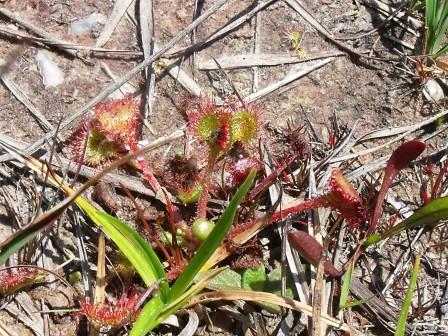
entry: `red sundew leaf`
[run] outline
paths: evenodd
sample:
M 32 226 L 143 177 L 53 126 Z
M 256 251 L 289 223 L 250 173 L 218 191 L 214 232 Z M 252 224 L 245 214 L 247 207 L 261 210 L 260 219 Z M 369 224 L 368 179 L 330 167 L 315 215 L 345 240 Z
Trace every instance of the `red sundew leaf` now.
M 293 215 L 312 209 L 322 207 L 330 208 L 336 211 L 354 228 L 358 228 L 360 224 L 364 223 L 367 217 L 366 210 L 359 195 L 353 187 L 340 171 L 339 169 L 334 169 L 329 184 L 329 189 L 325 194 L 303 202 L 293 207 L 284 210 L 278 211 L 271 215 L 268 219 L 269 223 L 278 221 L 287 217 L 288 216 Z
M 196 100 L 194 108 L 188 115 L 189 127 L 190 132 L 194 135 L 201 141 L 206 143 L 214 150 L 227 150 L 230 144 L 230 126 L 229 122 L 230 114 L 217 105 L 214 97 L 209 97 L 205 96 Z
M 41 270 L 36 268 L 26 267 L 20 267 L 16 269 L 5 269 L 0 271 L 0 296 L 3 296 L 11 294 L 23 288 L 34 284 L 43 282 L 47 274 Z
M 71 136 L 68 142 L 74 150 L 75 158 L 77 162 L 95 166 L 106 163 L 120 157 L 129 150 L 134 152 L 139 150 L 138 145 L 139 135 L 141 127 L 141 121 L 138 106 L 131 94 L 122 99 L 105 101 L 96 106 L 93 115 L 88 117 L 84 122 Z M 143 174 L 154 191 L 158 192 L 161 188 L 149 165 L 140 155 L 136 160 Z
M 73 153 L 75 161 L 90 166 L 95 167 L 106 164 L 115 159 L 121 156 L 124 151 L 124 147 L 117 143 L 111 142 L 102 134 L 97 129 L 91 128 L 91 123 L 88 121 L 82 124 L 78 129 L 74 131 L 67 141 L 67 142 Z
M 127 296 L 124 294 L 113 302 L 99 303 L 92 303 L 89 297 L 84 297 L 80 299 L 80 309 L 79 314 L 86 316 L 89 321 L 97 327 L 103 327 L 105 326 L 117 328 L 124 326 L 130 321 L 135 320 L 140 311 L 138 304 L 142 296 L 133 291 Z
M 394 151 L 389 159 L 385 170 L 383 182 L 379 191 L 375 208 L 371 219 L 369 228 L 367 232 L 368 235 L 375 231 L 377 223 L 382 211 L 382 207 L 386 194 L 397 174 L 404 168 L 417 158 L 424 150 L 426 146 L 425 143 L 418 140 L 413 140 L 404 143 L 394 150 Z
M 242 107 L 239 102 L 227 102 L 228 108 L 231 112 L 230 125 L 230 134 L 232 143 L 239 141 L 246 144 L 256 138 L 259 131 L 260 125 L 260 116 L 261 114 L 256 105 L 252 104 L 246 104 Z
M 234 187 L 238 186 L 243 183 L 243 182 L 248 175 L 252 168 L 253 169 L 260 170 L 261 166 L 260 162 L 258 160 L 248 157 L 250 158 L 244 158 L 237 161 L 233 162 L 229 165 L 229 171 L 231 176 L 232 186 Z
M 334 169 L 332 173 L 329 185 L 330 191 L 321 197 L 327 201 L 327 207 L 330 207 L 340 213 L 341 216 L 346 219 L 347 223 L 353 227 L 358 228 L 360 224 L 364 223 L 367 218 L 366 210 L 358 193 L 351 184 L 345 177 L 339 169 Z
M 403 169 L 407 166 L 419 156 L 424 150 L 426 146 L 424 142 L 417 140 L 412 140 L 402 144 L 396 149 L 394 151 L 388 161 L 386 169 L 392 169 L 397 172 Z
M 128 95 L 122 99 L 106 101 L 99 104 L 95 107 L 95 118 L 93 122 L 94 126 L 100 130 L 102 134 L 112 141 L 119 143 L 121 142 L 127 144 L 131 142 L 136 141 L 141 127 L 141 121 L 138 106 L 132 95 Z
M 321 256 L 323 249 L 322 245 L 312 236 L 307 233 L 303 231 L 293 230 L 288 233 L 288 238 L 293 248 L 297 250 L 300 255 L 311 264 L 316 267 L 318 266 Z M 341 271 L 337 270 L 328 258 L 324 262 L 324 272 L 328 275 L 333 277 L 337 277 L 341 275 Z

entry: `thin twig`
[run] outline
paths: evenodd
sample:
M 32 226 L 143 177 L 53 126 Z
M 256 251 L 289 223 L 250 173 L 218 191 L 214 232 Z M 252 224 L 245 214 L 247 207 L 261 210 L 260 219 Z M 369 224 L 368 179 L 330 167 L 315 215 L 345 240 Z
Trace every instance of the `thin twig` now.
M 154 40 L 154 21 L 153 0 L 143 0 L 139 1 L 140 25 L 140 31 L 142 47 L 145 60 L 150 58 L 155 51 Z M 146 82 L 144 96 L 146 101 L 144 115 L 144 120 L 147 120 L 151 116 L 153 116 L 153 109 L 155 90 L 155 80 L 156 76 L 152 67 L 148 67 L 145 72 L 146 78 Z
M 92 53 L 101 53 L 103 57 L 108 53 L 113 54 L 114 57 L 121 56 L 129 56 L 138 57 L 142 56 L 142 52 L 138 51 L 121 49 L 112 49 L 102 48 L 91 46 L 80 45 L 70 42 L 66 41 L 49 39 L 45 38 L 36 37 L 23 32 L 10 29 L 0 24 L 0 34 L 7 37 L 20 40 L 25 40 L 28 44 L 33 43 L 41 47 L 56 47 L 60 49 L 67 49 L 75 51 L 76 50 L 89 51 Z
M 4 85 L 9 89 L 16 99 L 20 101 L 31 113 L 37 120 L 40 126 L 46 131 L 52 130 L 53 126 L 46 118 L 37 108 L 33 101 L 25 94 L 24 90 L 20 89 L 15 83 L 12 79 L 10 79 L 8 75 L 0 72 L 0 78 Z M 3 63 L 3 60 L 0 59 L 0 63 Z
M 224 56 L 217 58 L 218 61 L 222 68 L 227 69 L 240 69 L 254 67 L 260 67 L 279 66 L 287 64 L 304 63 L 310 61 L 331 57 L 345 56 L 346 54 L 340 51 L 332 51 L 328 52 L 323 52 L 315 54 L 303 59 L 296 56 L 292 56 L 287 54 L 262 54 L 264 53 L 243 54 Z M 199 70 L 217 70 L 218 68 L 216 64 L 213 60 L 198 60 L 198 66 Z
M 254 37 L 254 41 L 253 52 L 254 56 L 258 57 L 260 53 L 261 31 L 261 14 L 257 13 L 254 18 L 255 24 Z M 253 77 L 252 92 L 255 92 L 259 90 L 259 71 L 258 67 L 253 67 L 252 72 L 253 70 Z
M 249 103 L 259 99 L 269 94 L 290 83 L 300 78 L 321 67 L 333 61 L 335 58 L 328 58 L 324 60 L 314 63 L 310 66 L 297 72 L 287 76 L 283 79 L 264 88 L 256 92 L 245 97 L 244 100 L 247 103 Z
M 101 47 L 107 43 L 116 27 L 125 13 L 126 11 L 133 1 L 134 0 L 121 0 L 115 2 L 112 12 L 109 17 L 100 35 L 97 39 L 95 43 L 96 47 Z
M 267 0 L 261 3 L 260 3 L 248 12 L 246 13 L 242 12 L 239 18 L 226 24 L 225 26 L 209 36 L 205 39 L 199 42 L 194 45 L 176 50 L 168 55 L 170 57 L 179 57 L 200 49 L 221 38 L 229 33 L 243 24 L 259 12 L 277 1 L 278 0 Z
M 60 39 L 54 38 L 51 34 L 27 21 L 24 20 L 14 13 L 11 12 L 4 7 L 0 7 L 0 13 L 8 18 L 12 21 L 31 31 L 35 34 L 48 40 L 53 42 L 54 46 L 58 47 L 58 48 L 72 56 L 77 57 L 84 61 L 87 61 L 78 55 L 75 51 L 62 48 L 57 45 L 64 44 L 69 44 L 71 43 Z

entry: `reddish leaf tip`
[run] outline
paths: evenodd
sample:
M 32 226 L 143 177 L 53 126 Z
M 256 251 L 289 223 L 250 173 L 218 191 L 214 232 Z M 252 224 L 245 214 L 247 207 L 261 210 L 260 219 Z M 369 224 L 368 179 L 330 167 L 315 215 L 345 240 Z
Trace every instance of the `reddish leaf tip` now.
M 322 245 L 312 236 L 307 233 L 303 231 L 297 230 L 291 230 L 288 234 L 288 238 L 293 248 L 297 250 L 300 255 L 311 264 L 317 267 L 319 263 L 323 249 Z M 341 272 L 335 268 L 335 267 L 327 257 L 324 261 L 324 272 L 328 275 L 335 277 L 339 276 Z
M 391 164 L 396 171 L 400 170 L 404 168 L 417 158 L 424 150 L 426 146 L 424 142 L 417 140 L 412 140 L 404 143 L 395 149 L 390 158 L 387 165 Z

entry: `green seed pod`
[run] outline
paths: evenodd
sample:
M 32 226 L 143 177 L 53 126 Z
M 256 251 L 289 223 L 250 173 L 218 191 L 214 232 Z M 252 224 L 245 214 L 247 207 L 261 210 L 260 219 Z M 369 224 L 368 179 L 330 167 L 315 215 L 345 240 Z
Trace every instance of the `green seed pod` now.
M 177 197 L 182 203 L 187 204 L 191 204 L 196 203 L 199 199 L 202 193 L 202 186 L 199 184 L 195 184 L 194 187 L 188 190 L 180 190 Z
M 192 229 L 192 233 L 194 237 L 202 241 L 204 241 L 209 235 L 215 226 L 215 223 L 202 218 L 197 218 L 193 224 Z
M 76 271 L 69 274 L 69 282 L 73 285 L 82 280 L 82 276 L 81 272 L 77 271 Z
M 172 239 L 172 235 L 170 232 L 166 231 L 165 232 L 165 233 L 161 235 L 160 236 L 159 238 L 162 243 L 166 246 L 171 246 L 173 241 Z M 183 232 L 181 236 L 178 232 L 180 231 L 177 231 L 176 234 L 177 245 L 179 246 L 183 246 L 184 244 Z

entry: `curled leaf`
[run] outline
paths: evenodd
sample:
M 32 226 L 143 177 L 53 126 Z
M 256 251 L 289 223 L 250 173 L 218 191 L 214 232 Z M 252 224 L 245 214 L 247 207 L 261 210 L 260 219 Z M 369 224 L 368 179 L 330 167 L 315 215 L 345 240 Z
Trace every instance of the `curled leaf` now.
M 293 230 L 288 233 L 288 238 L 292 246 L 297 250 L 300 255 L 312 265 L 317 267 L 319 263 L 323 249 L 322 245 L 312 236 L 307 233 L 303 231 Z M 324 272 L 328 275 L 335 277 L 340 276 L 341 272 L 337 270 L 327 257 L 324 261 Z
M 412 140 L 402 144 L 396 149 L 394 151 L 388 161 L 385 171 L 383 182 L 377 197 L 376 205 L 370 223 L 368 231 L 369 234 L 375 231 L 377 223 L 382 211 L 382 206 L 388 190 L 398 173 L 407 166 L 423 152 L 426 146 L 423 142 L 416 140 Z

